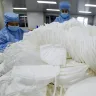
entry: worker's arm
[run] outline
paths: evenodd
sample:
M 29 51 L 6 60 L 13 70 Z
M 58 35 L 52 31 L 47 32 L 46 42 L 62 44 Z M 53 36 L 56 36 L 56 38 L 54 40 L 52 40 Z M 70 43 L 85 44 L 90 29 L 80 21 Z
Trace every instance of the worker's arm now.
M 6 36 L 4 36 L 4 33 L 3 35 L 1 31 L 0 34 L 0 52 L 3 52 L 6 47 L 7 47 L 8 43 Z
M 56 20 L 55 18 L 54 22 L 58 22 L 58 17 L 56 17 Z

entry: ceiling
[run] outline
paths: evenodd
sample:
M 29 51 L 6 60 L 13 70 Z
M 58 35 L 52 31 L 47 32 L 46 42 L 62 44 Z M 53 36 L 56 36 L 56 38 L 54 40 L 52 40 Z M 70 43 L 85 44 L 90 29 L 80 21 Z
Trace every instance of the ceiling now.
M 56 5 L 46 4 L 39 4 L 38 5 L 37 0 L 13 0 L 13 7 L 27 7 L 27 11 L 42 12 L 46 12 L 46 9 L 49 8 L 54 9 L 58 9 L 59 2 L 62 1 L 69 1 L 71 5 L 71 12 L 70 10 L 71 14 L 79 14 L 78 11 L 92 11 L 92 14 L 90 15 L 96 15 L 96 8 L 87 7 L 83 6 L 87 3 L 92 4 L 96 4 L 96 0 L 45 0 L 48 1 L 55 1 L 58 3 Z

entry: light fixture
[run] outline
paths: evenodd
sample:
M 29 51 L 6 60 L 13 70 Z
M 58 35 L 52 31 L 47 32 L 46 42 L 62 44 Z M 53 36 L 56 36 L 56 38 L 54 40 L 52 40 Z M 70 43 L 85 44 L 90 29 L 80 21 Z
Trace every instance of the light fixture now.
M 87 11 L 79 11 L 79 13 L 91 13 L 93 12 Z
M 36 1 L 39 3 L 51 4 L 57 4 L 57 2 L 53 1 Z
M 15 10 L 27 10 L 27 8 L 12 8 Z
M 48 11 L 61 11 L 58 9 L 45 9 Z
M 96 7 L 96 5 L 92 4 L 85 4 L 85 6 L 92 7 Z
M 19 16 L 22 17 L 28 17 L 26 16 Z

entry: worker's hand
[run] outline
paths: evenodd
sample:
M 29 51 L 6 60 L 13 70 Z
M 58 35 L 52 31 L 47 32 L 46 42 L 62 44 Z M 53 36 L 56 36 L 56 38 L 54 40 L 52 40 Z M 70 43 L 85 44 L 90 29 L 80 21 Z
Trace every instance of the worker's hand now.
M 10 42 L 7 44 L 7 48 L 8 47 L 12 46 L 10 45 L 14 43 Z

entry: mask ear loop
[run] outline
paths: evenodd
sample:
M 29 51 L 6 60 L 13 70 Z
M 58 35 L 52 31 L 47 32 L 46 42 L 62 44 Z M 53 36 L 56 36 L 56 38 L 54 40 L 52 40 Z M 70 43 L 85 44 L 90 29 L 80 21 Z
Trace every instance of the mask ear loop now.
M 6 26 L 8 29 L 8 23 L 7 21 Z
M 54 88 L 53 96 L 57 95 L 56 94 L 57 82 L 57 77 L 55 77 L 55 81 Z

